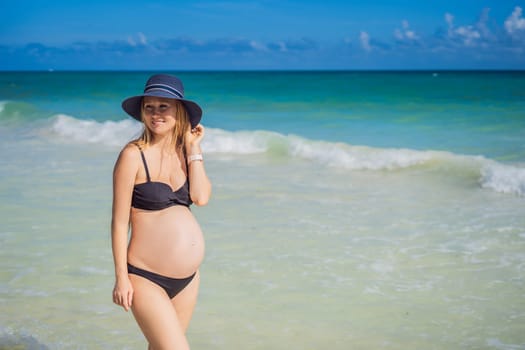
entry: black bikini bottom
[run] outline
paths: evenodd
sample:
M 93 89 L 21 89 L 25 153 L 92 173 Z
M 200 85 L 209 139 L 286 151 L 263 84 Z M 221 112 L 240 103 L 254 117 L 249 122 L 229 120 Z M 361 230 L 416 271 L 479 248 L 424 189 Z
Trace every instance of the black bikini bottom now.
M 191 282 L 194 277 L 196 273 L 195 273 L 188 277 L 182 279 L 166 277 L 149 271 L 138 268 L 130 264 L 127 264 L 128 269 L 128 273 L 134 274 L 145 278 L 149 280 L 163 288 L 171 300 L 174 297 L 181 291 Z

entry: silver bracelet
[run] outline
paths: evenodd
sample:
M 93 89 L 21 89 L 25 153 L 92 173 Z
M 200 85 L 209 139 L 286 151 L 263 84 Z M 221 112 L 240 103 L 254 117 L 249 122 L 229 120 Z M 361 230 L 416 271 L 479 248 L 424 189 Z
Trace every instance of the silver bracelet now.
M 188 158 L 188 164 L 194 161 L 203 161 L 203 157 L 201 153 L 197 154 L 189 155 Z

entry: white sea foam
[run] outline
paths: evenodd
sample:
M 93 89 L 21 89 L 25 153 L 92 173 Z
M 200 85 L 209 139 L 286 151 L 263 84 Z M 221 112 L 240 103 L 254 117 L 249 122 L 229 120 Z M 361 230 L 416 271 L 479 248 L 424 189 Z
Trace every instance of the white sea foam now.
M 273 155 L 301 158 L 325 165 L 351 170 L 393 170 L 440 163 L 456 168 L 461 172 L 471 172 L 480 176 L 479 180 L 481 187 L 491 189 L 498 192 L 525 196 L 525 168 L 511 165 L 506 165 L 478 156 L 468 156 L 439 151 L 423 151 L 410 149 L 378 148 L 341 143 L 311 140 L 293 135 L 285 135 L 268 131 L 240 131 L 232 132 L 219 129 L 207 128 L 207 135 L 203 142 L 203 148 L 208 153 L 219 153 L 236 155 L 266 153 Z M 52 125 L 53 132 L 70 141 L 78 143 L 96 143 L 111 146 L 122 146 L 138 136 L 142 128 L 141 124 L 129 119 L 116 122 L 112 121 L 99 122 L 90 120 L 82 120 L 66 115 L 57 115 Z
M 487 160 L 481 170 L 481 176 L 480 183 L 482 187 L 495 190 L 496 192 L 517 194 L 521 196 L 525 196 L 525 168 L 520 168 L 502 164 L 492 161 Z
M 328 166 L 333 166 L 350 170 L 392 170 L 408 168 L 415 166 L 442 163 L 448 168 L 455 168 L 460 172 L 478 174 L 480 185 L 498 192 L 525 196 L 525 168 L 514 165 L 505 165 L 480 156 L 472 156 L 460 155 L 442 151 L 424 151 L 409 149 L 390 149 L 351 145 L 344 143 L 339 143 L 309 140 L 304 138 L 292 135 L 287 136 L 276 133 L 263 131 L 247 132 L 229 132 L 217 129 L 211 131 L 206 144 L 208 152 L 231 153 L 276 153 L 310 160 Z
M 128 142 L 139 134 L 142 126 L 138 123 L 128 119 L 116 122 L 112 121 L 99 122 L 91 120 L 82 120 L 66 115 L 60 114 L 55 117 L 52 127 L 52 131 L 70 141 L 78 143 L 96 143 L 111 146 L 120 146 Z
M 424 152 L 406 149 L 383 149 L 360 146 L 354 146 L 342 143 L 334 143 L 319 141 L 311 141 L 298 137 L 290 136 L 290 151 L 291 155 L 316 161 L 331 166 L 336 166 L 356 170 L 390 170 L 409 167 L 427 162 L 436 156 L 438 152 Z
M 219 129 L 207 129 L 207 136 L 202 143 L 207 152 L 218 153 L 247 154 L 266 153 L 269 148 L 269 142 L 272 137 L 283 137 L 278 134 L 262 131 L 250 131 L 230 132 Z
M 208 135 L 203 144 L 207 152 L 216 153 L 248 154 L 255 153 L 266 153 L 291 156 L 311 160 L 329 166 L 336 166 L 354 170 L 388 170 L 405 168 L 448 156 L 447 152 L 420 151 L 405 149 L 384 149 L 330 142 L 310 140 L 294 135 L 283 135 L 278 133 L 266 131 L 250 131 L 230 132 L 218 129 L 209 129 Z
M 340 142 L 332 142 L 312 140 L 294 135 L 283 135 L 278 133 L 266 131 L 253 131 L 231 132 L 218 129 L 208 130 L 208 135 L 203 144 L 207 152 L 216 153 L 248 154 L 253 153 L 265 153 L 290 156 L 310 160 L 320 164 L 351 170 L 392 170 L 439 162 L 459 164 L 466 167 L 477 166 L 483 161 L 482 157 L 456 155 L 449 152 L 437 151 L 423 151 L 399 148 L 378 148 L 352 145 Z

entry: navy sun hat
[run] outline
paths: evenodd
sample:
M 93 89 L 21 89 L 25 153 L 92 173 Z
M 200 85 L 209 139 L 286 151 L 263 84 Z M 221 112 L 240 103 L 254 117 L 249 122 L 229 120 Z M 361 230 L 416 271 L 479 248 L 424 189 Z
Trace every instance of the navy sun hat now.
M 158 74 L 150 77 L 146 83 L 143 94 L 125 99 L 122 103 L 122 107 L 125 112 L 140 122 L 141 120 L 142 99 L 146 96 L 174 99 L 181 101 L 187 111 L 192 129 L 199 124 L 202 116 L 202 109 L 198 104 L 190 100 L 184 99 L 184 88 L 181 80 L 174 76 L 163 74 Z

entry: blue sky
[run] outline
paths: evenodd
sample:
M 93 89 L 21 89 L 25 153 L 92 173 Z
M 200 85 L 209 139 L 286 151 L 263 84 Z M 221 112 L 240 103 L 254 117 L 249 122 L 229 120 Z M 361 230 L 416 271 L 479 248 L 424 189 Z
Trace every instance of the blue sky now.
M 156 70 L 333 69 L 525 69 L 525 0 L 446 0 L 314 1 L 278 0 L 256 1 L 110 1 L 90 0 L 48 1 L 34 0 L 3 3 L 0 9 L 0 70 L 68 70 L 73 69 Z

